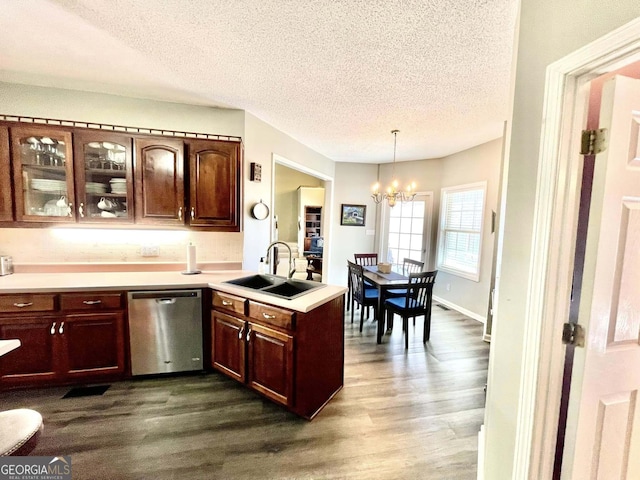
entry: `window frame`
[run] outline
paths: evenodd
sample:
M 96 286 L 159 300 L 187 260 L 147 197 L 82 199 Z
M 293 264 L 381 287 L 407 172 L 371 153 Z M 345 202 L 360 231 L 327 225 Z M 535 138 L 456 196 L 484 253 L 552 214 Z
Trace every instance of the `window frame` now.
M 482 258 L 482 248 L 485 225 L 485 217 L 487 189 L 487 181 L 482 181 L 468 184 L 445 187 L 441 189 L 438 233 L 437 268 L 442 271 L 477 282 L 479 282 L 480 278 Z M 464 229 L 447 228 L 446 221 L 447 217 L 446 213 L 450 203 L 448 197 L 452 194 L 461 193 L 482 190 L 482 204 L 480 210 L 480 226 L 479 231 Z M 444 264 L 445 244 L 445 236 L 447 231 L 477 234 L 479 239 L 477 261 L 475 265 L 475 271 L 471 272 L 457 268 L 454 266 Z

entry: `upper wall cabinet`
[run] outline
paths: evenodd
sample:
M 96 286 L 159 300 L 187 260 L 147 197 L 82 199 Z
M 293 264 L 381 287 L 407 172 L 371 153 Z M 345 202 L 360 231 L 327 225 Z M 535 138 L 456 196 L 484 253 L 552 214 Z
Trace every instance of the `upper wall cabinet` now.
M 76 198 L 78 217 L 78 222 L 107 223 L 132 223 L 134 219 L 133 213 L 134 199 L 133 194 L 132 137 L 98 131 L 79 131 L 73 134 L 74 152 L 74 164 L 76 184 Z
M 193 227 L 212 227 L 220 231 L 240 231 L 240 198 L 241 146 L 238 142 L 186 140 L 189 163 L 189 203 L 188 224 Z
M 69 131 L 52 127 L 26 126 L 18 126 L 10 128 L 12 148 L 14 196 L 16 211 L 16 220 L 31 222 L 75 222 L 74 194 L 74 177 L 71 146 L 72 137 Z
M 135 139 L 135 146 L 136 157 L 135 164 L 135 171 L 136 223 L 168 225 L 184 225 L 185 221 L 184 182 L 183 155 L 184 145 L 182 140 L 159 137 L 155 138 Z
M 76 223 L 91 225 L 134 224 L 144 226 L 191 227 L 201 230 L 235 232 L 241 231 L 241 178 L 242 144 L 239 137 L 228 137 L 224 140 L 155 135 L 129 130 L 125 127 L 99 128 L 85 124 L 81 126 L 71 125 L 0 121 L 0 169 L 12 172 L 11 176 L 0 176 L 0 224 L 18 227 L 25 224 Z
M 11 180 L 11 176 L 6 173 L 10 171 L 10 152 L 8 128 L 0 125 L 0 169 L 4 172 L 0 177 L 0 221 L 13 221 L 13 215 L 12 190 Z

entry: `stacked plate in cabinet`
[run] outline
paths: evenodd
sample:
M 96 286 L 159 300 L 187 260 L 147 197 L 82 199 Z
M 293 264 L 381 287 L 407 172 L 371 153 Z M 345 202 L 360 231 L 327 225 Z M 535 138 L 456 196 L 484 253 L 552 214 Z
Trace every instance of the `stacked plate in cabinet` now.
M 111 179 L 109 183 L 110 183 L 111 192 L 115 194 L 121 194 L 126 195 L 127 191 L 127 181 L 126 179 L 118 178 L 115 178 Z
M 47 179 L 31 179 L 31 189 L 37 190 L 45 192 L 60 193 L 66 193 L 66 181 Z
M 94 182 L 86 182 L 86 192 L 92 194 L 100 194 L 105 193 L 107 192 L 107 188 L 106 184 Z

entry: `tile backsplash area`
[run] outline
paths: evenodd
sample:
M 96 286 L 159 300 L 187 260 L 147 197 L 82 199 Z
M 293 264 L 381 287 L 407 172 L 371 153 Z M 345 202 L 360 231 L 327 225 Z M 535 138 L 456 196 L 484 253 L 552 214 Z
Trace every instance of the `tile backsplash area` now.
M 243 233 L 198 232 L 183 230 L 119 230 L 97 229 L 55 228 L 40 229 L 36 228 L 0 228 L 0 254 L 11 255 L 15 264 L 86 263 L 175 263 L 186 262 L 187 246 L 191 243 L 197 247 L 197 262 L 242 262 L 243 248 Z

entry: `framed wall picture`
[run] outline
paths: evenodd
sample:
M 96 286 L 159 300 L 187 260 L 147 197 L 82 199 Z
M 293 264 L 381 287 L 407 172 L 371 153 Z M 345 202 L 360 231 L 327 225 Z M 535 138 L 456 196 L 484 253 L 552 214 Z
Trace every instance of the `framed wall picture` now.
M 340 224 L 348 226 L 365 226 L 366 205 L 341 204 L 341 220 Z

